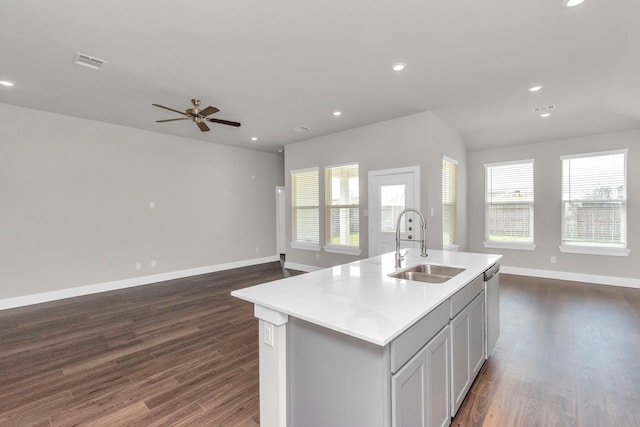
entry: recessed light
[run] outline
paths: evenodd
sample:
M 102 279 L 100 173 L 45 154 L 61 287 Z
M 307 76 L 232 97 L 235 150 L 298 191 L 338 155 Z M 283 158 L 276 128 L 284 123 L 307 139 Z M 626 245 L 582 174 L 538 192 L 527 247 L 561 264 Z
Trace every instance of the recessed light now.
M 586 0 L 565 0 L 565 6 L 568 7 L 574 7 L 579 5 L 583 3 Z
M 283 149 L 278 149 L 277 151 L 280 153 L 284 152 L 283 151 Z
M 0 85 L 7 87 L 11 87 L 14 86 L 14 83 L 9 81 L 0 81 Z
M 256 137 L 251 137 L 252 142 L 253 141 L 257 141 L 259 139 Z
M 552 114 L 548 113 L 544 113 L 540 114 L 541 119 L 542 118 L 546 118 L 550 116 Z
M 536 92 L 540 91 L 543 87 L 542 85 L 533 85 L 535 86 L 531 86 L 529 89 L 530 92 Z
M 333 114 L 335 116 L 339 116 L 343 113 L 340 111 L 334 111 Z
M 395 71 L 401 71 L 405 69 L 406 68 L 406 64 L 404 63 L 395 63 L 394 65 L 393 63 L 392 69 Z

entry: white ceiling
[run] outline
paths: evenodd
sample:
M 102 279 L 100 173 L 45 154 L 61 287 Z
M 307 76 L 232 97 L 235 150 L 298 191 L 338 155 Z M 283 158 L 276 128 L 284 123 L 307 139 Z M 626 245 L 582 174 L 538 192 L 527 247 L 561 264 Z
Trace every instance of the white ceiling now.
M 430 109 L 459 130 L 471 150 L 622 130 L 640 128 L 640 0 L 589 0 L 572 10 L 562 6 L 562 0 L 272 0 L 211 0 L 207 1 L 129 0 L 3 0 L 0 6 L 0 80 L 15 81 L 14 88 L 0 87 L 0 102 L 224 144 L 274 152 L 289 143 Z M 240 128 L 211 124 L 212 132 L 202 133 L 188 121 L 158 124 L 154 120 L 179 117 L 150 105 L 155 102 L 184 111 L 195 96 L 222 110 L 212 117 L 243 122 Z M 99 72 L 72 64 L 77 51 L 108 61 Z M 531 109 L 552 103 L 558 107 L 548 119 L 542 119 Z M 402 74 L 390 69 L 395 61 L 409 64 Z M 526 89 L 533 83 L 545 84 L 543 91 L 533 94 Z M 311 129 L 303 134 L 292 130 L 301 125 Z M 339 118 L 332 115 L 334 109 L 344 112 Z

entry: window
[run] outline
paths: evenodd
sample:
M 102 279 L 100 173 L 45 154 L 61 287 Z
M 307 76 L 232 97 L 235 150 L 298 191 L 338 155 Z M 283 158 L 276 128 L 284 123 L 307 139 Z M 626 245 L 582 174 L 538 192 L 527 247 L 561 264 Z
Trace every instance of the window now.
M 562 157 L 562 224 L 561 251 L 570 252 L 627 256 L 629 252 L 626 248 L 627 221 L 626 166 L 627 150 L 614 151 Z
M 485 247 L 534 250 L 534 203 L 533 160 L 525 160 L 516 162 L 489 164 L 485 165 L 486 181 L 485 206 L 485 217 L 486 223 L 485 230 L 486 236 Z
M 291 171 L 292 201 L 292 240 L 291 247 L 299 249 L 304 249 L 319 250 L 319 172 L 318 168 Z
M 325 168 L 326 213 L 326 240 L 325 251 L 349 254 L 359 254 L 359 168 L 358 163 L 338 166 Z
M 443 248 L 448 249 L 455 249 L 457 242 L 457 161 L 443 156 L 442 167 L 442 195 L 443 217 Z

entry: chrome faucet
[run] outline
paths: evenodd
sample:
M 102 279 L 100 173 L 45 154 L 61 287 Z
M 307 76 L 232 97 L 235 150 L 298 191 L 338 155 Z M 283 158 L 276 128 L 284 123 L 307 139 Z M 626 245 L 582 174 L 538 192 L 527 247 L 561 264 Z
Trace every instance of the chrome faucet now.
M 412 208 L 405 208 L 398 216 L 396 224 L 396 233 L 395 238 L 396 242 L 395 263 L 396 268 L 402 268 L 402 261 L 406 253 L 403 255 L 400 254 L 400 241 L 415 241 L 410 233 L 407 239 L 400 239 L 400 229 L 401 217 L 408 212 L 414 212 L 418 214 L 420 218 L 421 222 L 421 257 L 427 257 L 426 242 L 426 221 L 424 216 L 419 210 Z

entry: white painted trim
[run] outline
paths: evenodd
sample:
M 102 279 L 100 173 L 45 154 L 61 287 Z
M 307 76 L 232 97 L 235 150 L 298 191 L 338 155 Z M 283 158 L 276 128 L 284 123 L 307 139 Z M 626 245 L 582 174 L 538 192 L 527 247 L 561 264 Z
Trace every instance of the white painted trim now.
M 633 288 L 640 288 L 640 279 L 621 277 L 597 275 L 559 271 L 535 269 L 516 267 L 512 267 L 501 265 L 501 272 L 507 274 L 511 274 L 535 277 L 591 283 L 604 285 L 619 286 Z
M 317 166 L 313 167 L 305 168 L 302 169 L 290 170 L 290 174 L 292 175 L 298 173 L 310 172 L 315 171 L 319 172 L 319 167 Z
M 517 160 L 501 162 L 493 163 L 485 163 L 484 166 L 486 168 L 488 167 L 503 166 L 529 163 L 533 164 L 535 163 L 535 159 L 523 159 L 521 160 Z
M 189 269 L 113 281 L 59 290 L 4 299 L 0 299 L 0 310 L 8 309 L 86 295 L 133 287 L 170 280 L 215 272 L 225 270 L 270 262 L 278 261 L 279 257 L 274 255 L 266 257 L 233 262 Z
M 282 325 L 288 322 L 288 315 L 284 313 L 256 304 L 254 304 L 254 316 L 260 319 L 270 323 L 276 326 Z
M 580 158 L 604 156 L 608 155 L 623 154 L 628 155 L 628 148 L 623 148 L 625 149 L 609 150 L 597 152 L 582 153 L 560 156 L 560 160 L 567 160 Z
M 288 269 L 296 270 L 300 271 L 309 272 L 316 271 L 324 269 L 324 267 L 320 267 L 316 266 L 302 264 L 289 262 L 285 261 L 285 268 Z
M 442 159 L 447 161 L 451 163 L 456 165 L 457 166 L 459 162 L 456 160 L 444 154 L 442 155 Z
M 284 427 L 288 426 L 287 414 L 287 324 L 277 325 L 270 325 L 267 321 L 259 319 L 259 385 L 260 407 L 260 425 L 267 427 Z M 265 331 L 267 327 L 271 328 L 273 345 L 268 344 L 265 340 Z
M 416 166 L 406 167 L 387 169 L 381 170 L 368 171 L 368 178 L 370 179 L 374 176 L 378 176 L 391 175 L 407 173 L 411 172 L 416 173 L 416 177 L 420 178 L 419 177 L 420 171 L 420 165 Z
M 361 253 L 361 248 L 354 246 L 342 245 L 338 245 L 332 244 L 324 246 L 324 251 L 328 253 L 335 253 L 339 254 L 348 255 L 359 256 Z
M 561 245 L 558 247 L 561 253 L 587 254 L 592 255 L 615 256 L 619 256 L 626 257 L 630 255 L 630 250 L 625 248 L 616 248 L 597 246 L 589 246 L 567 245 Z
M 320 246 L 318 243 L 314 243 L 300 242 L 294 241 L 290 243 L 291 248 L 296 249 L 303 250 L 307 250 L 319 252 L 320 250 Z
M 527 250 L 534 251 L 536 246 L 534 243 L 518 242 L 506 242 L 488 241 L 483 242 L 485 248 L 501 249 L 518 250 Z

